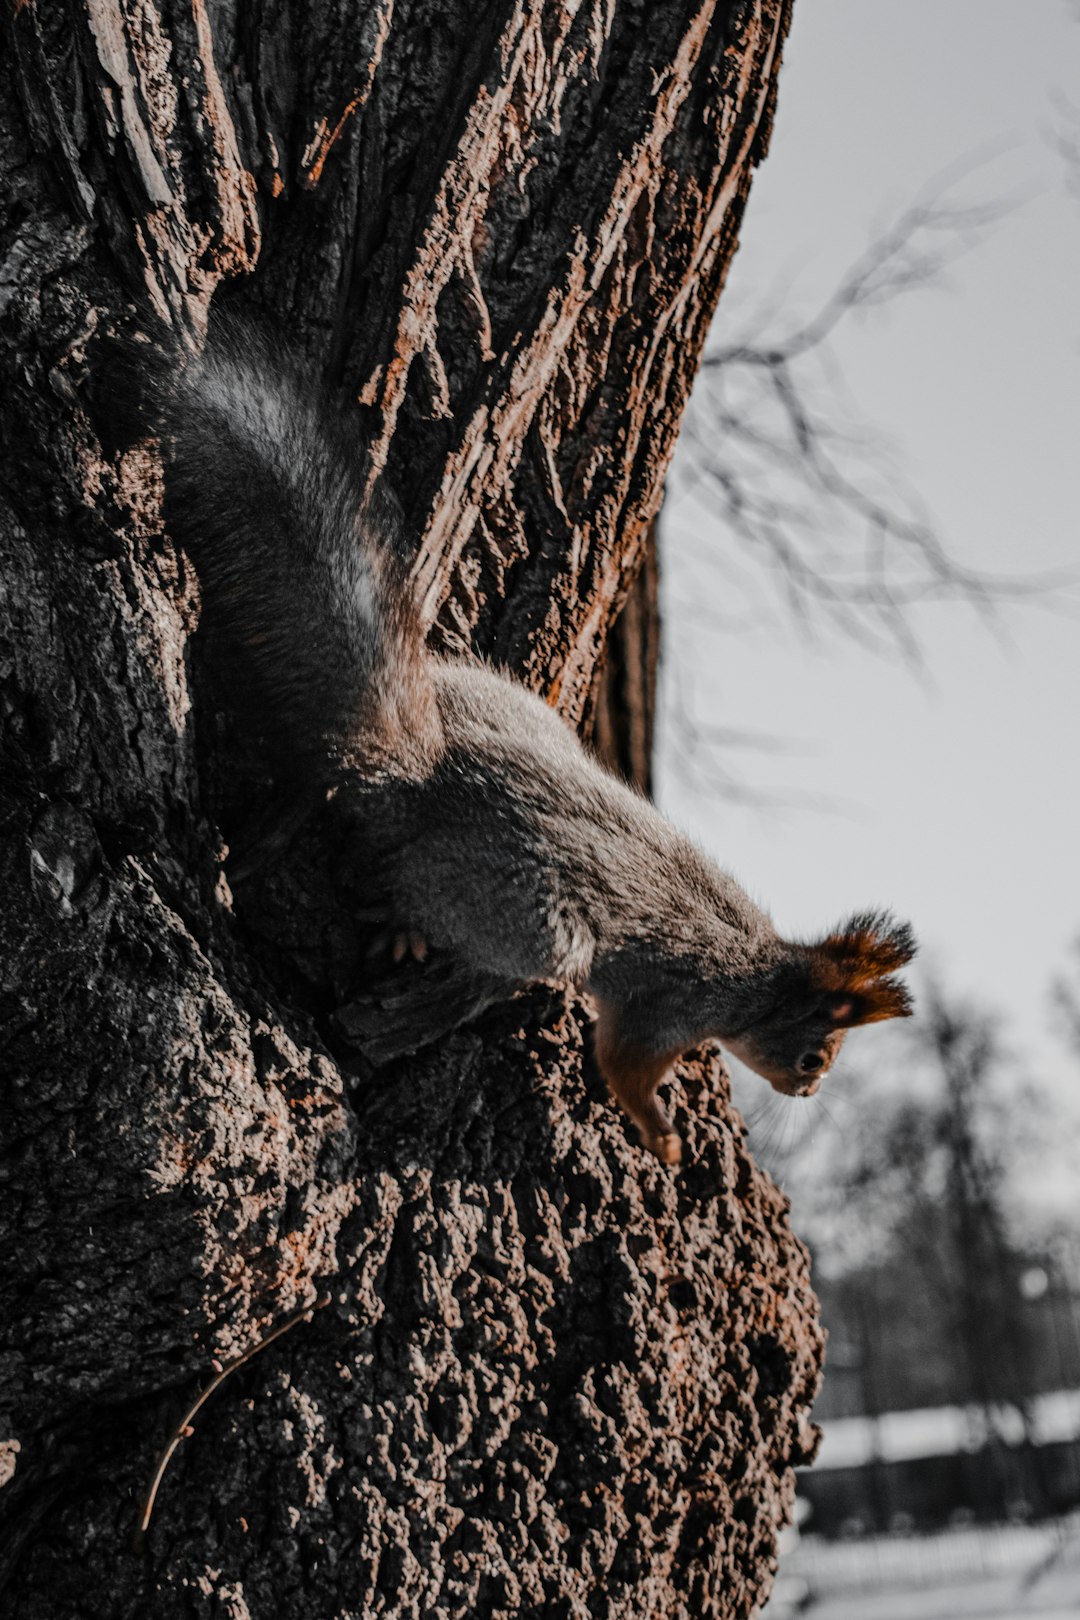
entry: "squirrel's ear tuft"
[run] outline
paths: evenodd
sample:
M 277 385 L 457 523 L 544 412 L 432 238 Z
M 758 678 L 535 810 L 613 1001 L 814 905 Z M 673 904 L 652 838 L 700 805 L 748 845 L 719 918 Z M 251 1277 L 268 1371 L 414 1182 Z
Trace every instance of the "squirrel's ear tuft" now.
M 898 979 L 888 976 L 911 960 L 917 947 L 910 926 L 898 922 L 886 913 L 866 913 L 853 916 L 843 927 L 821 941 L 800 948 L 812 988 L 826 995 L 830 1015 L 836 1028 L 848 1028 L 912 1014 L 912 1002 L 908 992 Z
M 906 988 L 896 979 L 881 979 L 852 994 L 839 993 L 831 999 L 830 1012 L 836 1028 L 851 1028 L 898 1017 L 910 1017 L 913 1012 L 912 1000 Z
M 896 970 L 910 961 L 916 953 L 916 944 L 910 925 L 896 921 L 889 913 L 863 913 L 853 917 L 836 932 L 810 948 L 810 955 L 824 966 L 826 962 L 841 974 L 844 988 L 857 988 Z

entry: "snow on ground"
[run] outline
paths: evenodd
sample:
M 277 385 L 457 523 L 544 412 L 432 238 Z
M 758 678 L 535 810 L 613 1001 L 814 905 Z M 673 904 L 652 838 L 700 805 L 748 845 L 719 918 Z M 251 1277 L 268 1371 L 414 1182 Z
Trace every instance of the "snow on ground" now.
M 926 1537 L 870 1537 L 834 1544 L 809 1536 L 783 1555 L 772 1599 L 762 1614 L 766 1620 L 937 1620 L 1080 1620 L 1080 1514 L 1037 1525 L 954 1530 Z

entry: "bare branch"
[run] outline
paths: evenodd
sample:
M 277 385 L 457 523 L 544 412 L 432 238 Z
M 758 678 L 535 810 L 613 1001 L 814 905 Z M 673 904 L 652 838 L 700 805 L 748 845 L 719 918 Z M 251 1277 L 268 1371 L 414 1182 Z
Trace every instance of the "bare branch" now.
M 1000 604 L 1041 598 L 1070 581 L 1059 573 L 1003 577 L 969 566 L 951 553 L 920 497 L 872 424 L 845 425 L 852 409 L 832 343 L 840 326 L 861 310 L 880 308 L 913 291 L 943 285 L 955 261 L 981 245 L 989 231 L 1018 206 L 1020 195 L 975 202 L 955 200 L 955 187 L 989 160 L 985 151 L 955 165 L 929 185 L 858 257 L 833 291 L 809 317 L 785 323 L 775 309 L 764 325 L 709 348 L 684 432 L 691 448 L 690 471 L 675 492 L 707 506 L 753 558 L 799 622 L 852 637 L 871 650 L 901 655 L 914 671 L 923 671 L 923 653 L 909 610 L 919 603 L 951 598 L 970 603 L 990 628 L 1000 633 Z

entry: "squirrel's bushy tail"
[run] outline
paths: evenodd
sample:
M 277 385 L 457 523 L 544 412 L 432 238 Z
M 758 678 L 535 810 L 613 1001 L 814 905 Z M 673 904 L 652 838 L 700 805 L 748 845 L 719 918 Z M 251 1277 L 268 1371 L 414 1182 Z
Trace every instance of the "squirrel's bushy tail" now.
M 191 556 L 198 572 L 207 629 L 221 649 L 235 708 L 265 739 L 279 763 L 295 762 L 308 774 L 314 757 L 325 758 L 329 778 L 342 763 L 365 772 L 422 770 L 437 744 L 438 726 L 422 633 L 396 548 L 398 520 L 394 502 L 380 491 L 365 499 L 360 433 L 350 430 L 347 410 L 256 330 L 232 325 L 215 333 L 202 355 L 150 368 L 141 388 L 163 443 L 166 468 L 166 520 L 169 531 Z

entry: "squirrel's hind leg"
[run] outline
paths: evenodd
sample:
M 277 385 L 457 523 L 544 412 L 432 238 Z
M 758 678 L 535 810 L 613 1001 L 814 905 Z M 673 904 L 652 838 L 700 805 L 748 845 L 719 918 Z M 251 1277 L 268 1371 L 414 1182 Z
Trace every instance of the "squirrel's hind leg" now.
M 678 1053 L 658 1053 L 638 1043 L 621 1029 L 619 1008 L 601 999 L 598 1003 L 599 1014 L 595 1030 L 595 1052 L 597 1063 L 612 1093 L 637 1126 L 644 1145 L 666 1164 L 679 1164 L 681 1156 L 681 1140 L 657 1097 L 658 1088 Z

